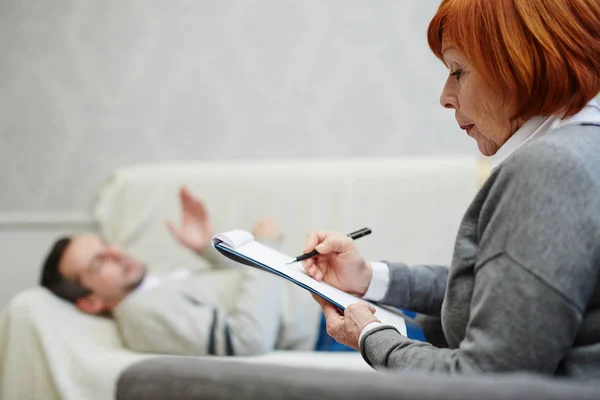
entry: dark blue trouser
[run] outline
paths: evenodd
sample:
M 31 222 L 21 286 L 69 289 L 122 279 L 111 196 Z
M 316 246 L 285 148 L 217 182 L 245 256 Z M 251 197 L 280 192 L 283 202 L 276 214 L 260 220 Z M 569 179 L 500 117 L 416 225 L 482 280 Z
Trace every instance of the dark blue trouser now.
M 320 329 L 317 343 L 315 349 L 317 351 L 342 352 L 355 351 L 355 350 L 347 346 L 337 342 L 326 333 L 326 322 L 324 316 L 322 314 Z M 422 329 L 418 326 L 413 324 L 407 323 L 407 336 L 412 339 L 421 341 L 425 341 L 424 335 Z M 402 309 L 402 310 L 408 317 L 415 318 L 416 313 Z

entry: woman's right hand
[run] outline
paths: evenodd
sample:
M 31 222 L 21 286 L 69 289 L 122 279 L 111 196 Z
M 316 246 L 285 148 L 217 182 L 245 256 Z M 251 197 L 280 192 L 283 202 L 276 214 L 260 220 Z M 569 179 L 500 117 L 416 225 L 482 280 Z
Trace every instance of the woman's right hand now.
M 318 281 L 323 281 L 343 291 L 362 297 L 366 292 L 370 284 L 372 276 L 372 267 L 360 254 L 352 239 L 342 233 L 332 232 L 312 232 L 308 234 L 304 253 L 309 253 L 315 248 L 320 254 L 302 262 L 308 275 Z

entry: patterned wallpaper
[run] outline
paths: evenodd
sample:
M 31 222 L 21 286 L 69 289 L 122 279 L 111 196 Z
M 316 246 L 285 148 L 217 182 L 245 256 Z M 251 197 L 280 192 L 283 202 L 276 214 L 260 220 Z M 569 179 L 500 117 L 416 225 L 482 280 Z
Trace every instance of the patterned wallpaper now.
M 437 6 L 438 1 L 356 0 L 96 0 L 0 0 L 0 170 L 0 211 L 84 210 L 110 171 L 119 166 L 162 160 L 260 159 L 264 158 L 381 156 L 451 153 L 474 154 L 476 146 L 454 125 L 453 113 L 441 109 L 437 100 L 447 72 L 428 50 L 425 34 L 427 25 Z

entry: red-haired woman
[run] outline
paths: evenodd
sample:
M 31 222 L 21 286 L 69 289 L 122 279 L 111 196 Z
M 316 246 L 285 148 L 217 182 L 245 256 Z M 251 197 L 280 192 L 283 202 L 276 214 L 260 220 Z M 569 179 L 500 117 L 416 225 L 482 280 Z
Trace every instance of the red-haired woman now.
M 305 251 L 317 250 L 320 255 L 304 263 L 310 276 L 367 299 L 440 317 L 446 347 L 410 340 L 390 326 L 382 325 L 365 302 L 351 306 L 341 316 L 330 303 L 320 301 L 327 319 L 329 333 L 337 340 L 360 350 L 368 364 L 404 370 L 422 370 L 455 374 L 530 371 L 585 380 L 600 379 L 600 108 L 593 98 L 600 92 L 600 0 L 443 0 L 428 29 L 429 46 L 451 71 L 441 96 L 441 105 L 454 111 L 457 122 L 477 143 L 481 153 L 491 157 L 492 173 L 468 209 L 460 226 L 451 267 L 410 266 L 400 263 L 370 263 L 362 258 L 351 240 L 337 233 L 310 232 Z

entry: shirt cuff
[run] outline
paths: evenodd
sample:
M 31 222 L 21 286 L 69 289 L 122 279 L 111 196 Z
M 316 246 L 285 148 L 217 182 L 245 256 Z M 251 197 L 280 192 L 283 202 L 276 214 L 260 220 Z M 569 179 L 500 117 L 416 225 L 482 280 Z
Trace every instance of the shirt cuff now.
M 369 286 L 366 293 L 363 297 L 363 299 L 372 301 L 377 302 L 382 300 L 386 295 L 389 284 L 390 277 L 389 276 L 389 267 L 386 263 L 382 262 L 371 262 L 372 270 L 372 278 Z
M 362 343 L 362 340 L 365 335 L 372 330 L 383 325 L 381 322 L 371 322 L 365 326 L 361 332 L 358 343 Z

